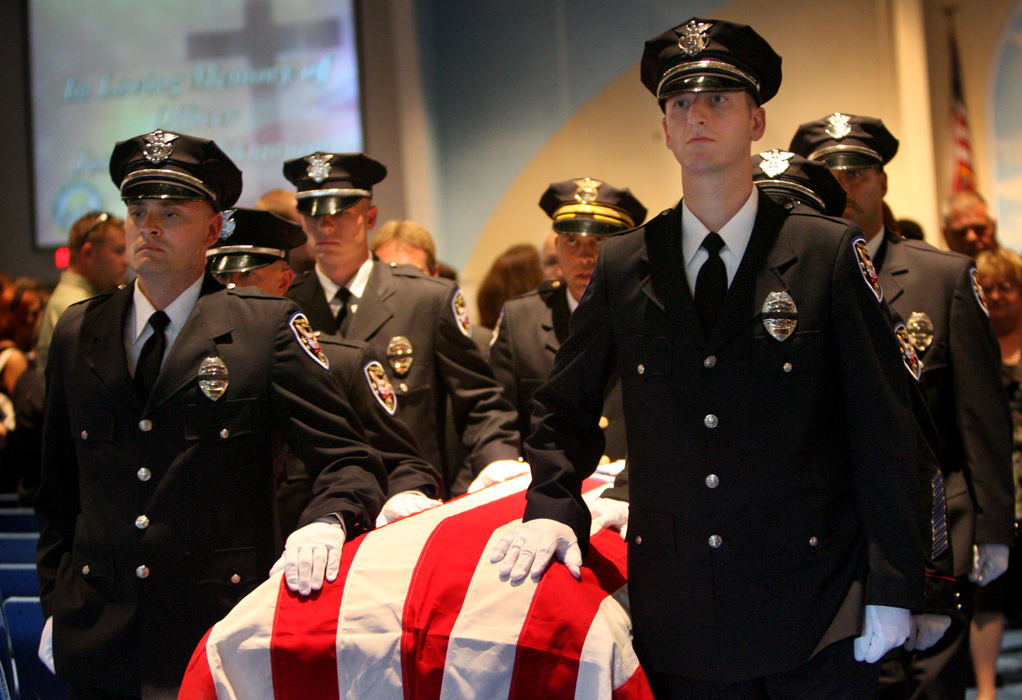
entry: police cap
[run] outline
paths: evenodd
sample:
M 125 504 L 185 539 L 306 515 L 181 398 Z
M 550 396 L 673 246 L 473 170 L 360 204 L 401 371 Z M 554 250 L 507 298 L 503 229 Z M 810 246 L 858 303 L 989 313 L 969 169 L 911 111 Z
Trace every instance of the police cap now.
M 824 162 L 808 160 L 791 152 L 774 148 L 752 156 L 753 180 L 760 189 L 767 194 L 783 200 L 793 199 L 821 212 L 833 216 L 842 216 L 848 195 Z
M 620 189 L 601 181 L 586 177 L 551 184 L 541 197 L 539 205 L 552 219 L 556 233 L 589 236 L 606 236 L 635 227 L 644 221 L 647 210 L 627 188 Z
M 242 187 L 242 174 L 226 154 L 211 140 L 156 129 L 150 133 L 117 143 L 111 155 L 109 171 L 114 184 L 120 189 L 122 200 L 149 199 L 206 200 L 219 212 L 233 205 L 240 195 Z
M 372 186 L 383 180 L 387 173 L 386 166 L 362 154 L 336 154 L 318 152 L 285 162 L 283 168 L 283 175 L 297 187 L 297 210 L 312 217 L 338 213 L 348 208 L 361 199 L 372 197 Z
M 306 237 L 300 226 L 267 211 L 241 208 L 224 211 L 220 236 L 216 243 L 207 250 L 208 268 L 213 275 L 226 275 L 247 272 L 264 267 L 278 260 L 286 260 L 290 250 L 304 244 Z
M 822 119 L 801 124 L 791 142 L 790 151 L 812 160 L 822 160 L 833 169 L 851 169 L 871 167 L 881 167 L 890 161 L 897 152 L 899 142 L 888 130 L 880 119 L 869 117 L 838 113 L 834 113 Z

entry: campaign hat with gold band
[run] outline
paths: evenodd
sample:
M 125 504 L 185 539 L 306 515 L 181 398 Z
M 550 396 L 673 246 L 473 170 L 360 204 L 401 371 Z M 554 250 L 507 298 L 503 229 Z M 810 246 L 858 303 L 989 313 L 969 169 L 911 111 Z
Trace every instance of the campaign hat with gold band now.
M 209 272 L 216 276 L 247 272 L 264 267 L 278 260 L 287 260 L 289 251 L 303 244 L 307 238 L 301 227 L 268 211 L 242 208 L 223 211 L 223 222 L 219 239 L 206 252 Z
M 383 180 L 388 172 L 385 166 L 363 154 L 318 152 L 285 162 L 283 168 L 283 175 L 296 186 L 297 210 L 312 217 L 338 213 L 350 207 L 363 198 L 372 198 L 372 186 Z
M 667 97 L 683 92 L 712 92 L 746 90 L 753 96 L 757 104 L 763 104 L 776 94 L 782 81 L 781 58 L 750 26 L 712 19 L 693 18 L 647 41 L 641 63 L 641 80 L 662 105 Z
M 829 216 L 841 216 L 844 211 L 847 195 L 844 189 L 824 162 L 808 160 L 791 152 L 774 148 L 752 156 L 753 182 L 765 193 L 785 202 L 793 199 Z
M 871 167 L 881 167 L 890 161 L 897 152 L 899 142 L 889 131 L 880 119 L 870 117 L 839 113 L 834 113 L 821 119 L 800 125 L 789 146 L 789 150 L 811 160 L 822 160 L 832 169 L 853 169 Z
M 645 220 L 647 210 L 627 188 L 620 189 L 599 180 L 586 177 L 551 184 L 541 197 L 539 205 L 553 220 L 553 228 L 557 233 L 587 236 L 608 236 L 637 226 Z
M 219 212 L 236 203 L 242 189 L 242 173 L 222 150 L 211 140 L 157 129 L 151 132 L 116 144 L 111 155 L 109 170 L 113 182 L 120 189 L 122 200 L 149 199 L 206 200 Z

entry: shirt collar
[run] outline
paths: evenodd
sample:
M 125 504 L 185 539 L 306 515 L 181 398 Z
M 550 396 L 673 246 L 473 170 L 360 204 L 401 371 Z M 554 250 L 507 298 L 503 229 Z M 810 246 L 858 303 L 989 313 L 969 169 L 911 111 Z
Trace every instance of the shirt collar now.
M 167 330 L 175 336 L 183 327 L 200 295 L 203 278 L 201 275 L 172 302 L 164 310 L 170 320 Z M 136 278 L 133 291 L 134 319 L 134 331 L 133 342 L 137 343 L 148 325 L 149 318 L 156 310 L 140 288 Z
M 725 242 L 726 248 L 741 260 L 750 239 L 758 211 L 758 188 L 753 186 L 748 198 L 738 212 L 717 232 Z M 691 263 L 709 230 L 687 206 L 686 202 L 682 198 L 682 247 L 685 264 Z
M 360 299 L 363 295 L 371 274 L 374 260 L 371 256 L 366 259 L 347 283 L 343 285 L 349 290 L 354 298 Z M 341 286 L 333 282 L 322 270 L 318 262 L 314 268 L 314 270 L 324 291 L 325 296 L 328 301 L 333 300 Z

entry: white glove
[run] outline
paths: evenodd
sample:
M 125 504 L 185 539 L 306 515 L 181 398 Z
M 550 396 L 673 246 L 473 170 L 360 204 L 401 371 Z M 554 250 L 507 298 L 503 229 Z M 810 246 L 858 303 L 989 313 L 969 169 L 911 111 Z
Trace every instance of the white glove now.
M 911 629 L 910 610 L 902 608 L 878 605 L 865 605 L 863 635 L 853 640 L 854 660 L 875 663 L 889 650 L 902 645 L 909 637 Z
M 41 634 L 38 652 L 38 657 L 50 672 L 55 674 L 55 669 L 53 657 L 52 636 L 53 616 L 48 616 L 45 622 Z
M 973 546 L 973 567 L 968 579 L 981 586 L 985 586 L 999 577 L 1007 570 L 1009 561 L 1009 546 L 1001 544 L 978 544 Z
M 338 575 L 342 549 L 346 536 L 343 524 L 339 522 L 316 521 L 294 531 L 287 539 L 284 552 L 270 570 L 270 577 L 283 571 L 288 588 L 302 596 L 307 596 L 314 590 L 322 589 L 324 581 L 333 582 Z
M 468 493 L 472 493 L 488 486 L 530 473 L 530 467 L 528 463 L 522 460 L 497 460 L 489 464 L 477 475 L 468 488 Z
M 939 641 L 950 626 L 951 622 L 951 616 L 934 614 L 911 615 L 911 629 L 909 637 L 904 646 L 907 651 L 922 651 L 928 649 Z
M 404 491 L 394 495 L 386 501 L 375 522 L 375 526 L 379 527 L 416 513 L 441 505 L 443 501 L 431 499 L 419 491 Z
M 602 528 L 614 529 L 620 532 L 622 539 L 626 539 L 629 513 L 629 503 L 618 499 L 600 497 L 594 500 L 590 507 L 593 523 Z
M 580 580 L 582 558 L 576 535 L 568 525 L 552 519 L 537 519 L 523 523 L 503 537 L 495 546 L 491 553 L 491 563 L 502 562 L 499 573 L 502 580 L 510 580 L 512 584 L 520 583 L 531 573 L 533 581 L 538 581 L 555 557 L 565 565 L 576 579 Z
M 625 459 L 620 459 L 615 461 L 601 461 L 598 465 L 594 473 L 595 475 L 615 477 L 625 468 Z

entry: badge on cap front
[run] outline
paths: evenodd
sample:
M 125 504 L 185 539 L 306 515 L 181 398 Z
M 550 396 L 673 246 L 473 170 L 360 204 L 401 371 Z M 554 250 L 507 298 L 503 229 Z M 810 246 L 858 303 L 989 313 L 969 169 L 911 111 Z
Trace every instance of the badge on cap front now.
M 984 293 L 978 277 L 978 271 L 974 265 L 970 270 L 971 285 L 977 302 L 985 314 L 989 317 L 989 310 L 986 302 Z
M 308 163 L 307 171 L 307 175 L 317 183 L 321 183 L 330 175 L 330 166 L 329 162 L 333 158 L 333 154 L 323 154 L 317 153 L 306 157 L 305 159 Z
M 679 48 L 689 56 L 696 55 L 705 49 L 709 44 L 708 30 L 712 27 L 713 24 L 692 20 L 682 27 L 682 32 L 679 36 L 678 41 Z
M 143 148 L 143 154 L 148 161 L 153 164 L 160 164 L 169 158 L 173 151 L 172 142 L 179 137 L 178 135 L 158 129 L 144 136 L 146 144 Z
M 879 303 L 883 299 L 883 292 L 874 266 L 871 260 L 868 250 L 868 246 L 864 237 L 859 236 L 852 240 L 852 246 L 857 259 L 858 265 L 863 278 Z
M 850 116 L 839 113 L 835 113 L 828 116 L 826 119 L 828 126 L 824 131 L 834 139 L 840 140 L 849 135 L 851 131 L 850 122 Z
M 765 329 L 773 338 L 779 341 L 784 341 L 792 334 L 797 324 L 797 318 L 798 314 L 795 302 L 787 291 L 775 291 L 769 293 L 761 309 L 761 318 Z
M 208 356 L 202 360 L 198 373 L 198 380 L 199 388 L 206 397 L 213 401 L 218 400 L 225 392 L 229 383 L 229 376 L 227 366 L 219 356 Z
M 458 326 L 462 333 L 467 337 L 471 337 L 471 328 L 469 316 L 465 299 L 459 288 L 456 292 L 452 300 L 452 309 Z
M 391 338 L 387 347 L 387 360 L 397 376 L 402 377 L 406 376 L 410 370 L 414 360 L 414 349 L 409 339 L 404 336 L 399 335 Z
M 329 370 L 329 361 L 318 342 L 317 334 L 312 328 L 306 316 L 302 312 L 297 312 L 289 319 L 289 324 L 297 341 L 309 356 L 325 369 Z
M 220 235 L 220 240 L 225 240 L 232 236 L 235 230 L 236 224 L 233 218 L 236 211 L 236 209 L 228 209 L 221 213 L 223 218 Z
M 375 398 L 390 415 L 395 415 L 397 408 L 397 399 L 383 366 L 380 362 L 374 360 L 364 366 L 363 371 L 370 388 Z
M 598 189 L 603 183 L 588 177 L 581 180 L 577 180 L 573 181 L 577 188 L 574 197 L 576 201 L 582 204 L 590 204 L 598 198 Z
M 789 165 L 788 161 L 795 155 L 792 152 L 784 151 L 775 148 L 761 153 L 760 154 L 762 160 L 759 167 L 767 176 L 772 178 L 783 173 L 788 169 Z
M 921 378 L 923 367 L 923 362 L 919 359 L 914 346 L 910 338 L 909 332 L 904 323 L 899 322 L 894 328 L 895 334 L 901 348 L 903 362 L 912 377 L 918 382 Z
M 914 347 L 920 352 L 924 352 L 932 343 L 934 336 L 934 324 L 928 315 L 924 312 L 915 311 L 911 313 L 906 324 L 907 331 Z

